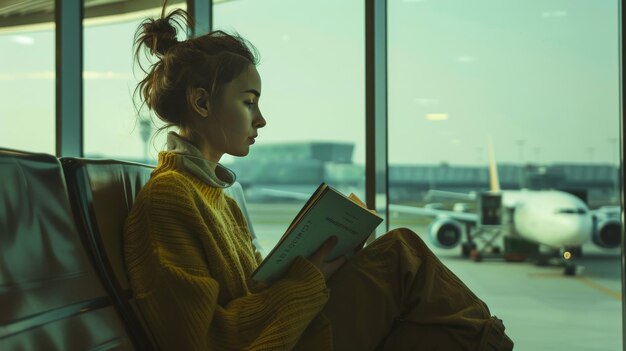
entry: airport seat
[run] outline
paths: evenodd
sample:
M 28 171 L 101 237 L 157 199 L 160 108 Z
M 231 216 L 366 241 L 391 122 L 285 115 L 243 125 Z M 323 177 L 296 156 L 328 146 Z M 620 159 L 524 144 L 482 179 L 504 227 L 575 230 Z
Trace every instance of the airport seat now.
M 31 153 L 0 148 L 0 265 L 0 350 L 90 350 L 133 349 L 135 344 L 125 326 L 85 251 L 74 221 L 62 170 L 59 160 L 52 155 Z
M 79 158 L 61 158 L 72 205 L 80 228 L 86 237 L 93 256 L 97 260 L 96 264 L 102 275 L 108 279 L 107 284 L 116 303 L 123 312 L 123 317 L 132 328 L 134 334 L 152 344 L 152 338 L 133 299 L 123 257 L 123 226 L 137 194 L 144 184 L 149 180 L 152 166 L 136 163 L 114 160 L 102 160 Z M 236 200 L 249 224 L 250 222 L 242 188 L 238 182 L 224 192 Z
M 142 164 L 122 161 L 75 158 L 60 158 L 64 172 L 71 203 L 79 229 L 83 235 L 97 268 L 122 316 L 132 332 L 146 348 L 154 348 L 154 339 L 150 334 L 132 297 L 132 293 L 123 258 L 123 228 L 125 220 L 139 191 L 149 179 L 153 167 Z

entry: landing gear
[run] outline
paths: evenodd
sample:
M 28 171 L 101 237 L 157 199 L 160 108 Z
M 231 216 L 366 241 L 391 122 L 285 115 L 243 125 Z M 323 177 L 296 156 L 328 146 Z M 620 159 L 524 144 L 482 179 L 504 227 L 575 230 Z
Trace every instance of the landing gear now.
M 494 245 L 494 242 L 502 235 L 502 231 L 498 228 L 480 228 L 472 234 L 468 231 L 467 234 L 467 242 L 462 243 L 461 250 L 462 257 L 468 257 L 476 262 L 481 262 L 485 256 L 489 258 L 494 256 L 500 256 L 502 253 L 502 249 L 498 246 Z M 481 241 L 481 247 L 479 250 L 476 240 Z
M 470 253 L 470 258 L 475 262 L 481 262 L 483 259 L 481 252 L 476 249 L 472 249 Z
M 476 244 L 473 240 L 472 231 L 473 225 L 469 223 L 466 223 L 465 231 L 466 241 L 462 243 L 461 248 L 461 253 L 462 257 L 466 258 L 470 257 L 472 250 L 474 250 L 477 248 Z
M 540 254 L 537 258 L 535 262 L 536 265 L 541 267 L 545 267 L 550 265 L 550 257 L 544 254 Z
M 461 253 L 462 257 L 466 258 L 470 257 L 472 250 L 476 250 L 476 244 L 472 242 L 463 242 L 461 246 Z
M 567 276 L 575 276 L 577 272 L 576 265 L 572 264 L 565 266 L 563 274 Z
M 577 268 L 573 261 L 574 256 L 570 250 L 566 249 L 564 249 L 561 253 L 561 255 L 564 261 L 564 269 L 563 274 L 567 276 L 575 276 L 577 273 Z
M 583 256 L 582 246 L 574 246 L 572 247 L 570 247 L 566 250 L 570 252 L 573 258 L 579 258 Z

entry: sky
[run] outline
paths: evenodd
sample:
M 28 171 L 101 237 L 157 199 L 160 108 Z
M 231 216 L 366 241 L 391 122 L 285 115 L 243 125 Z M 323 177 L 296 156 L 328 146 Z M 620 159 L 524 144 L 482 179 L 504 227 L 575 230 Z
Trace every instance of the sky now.
M 388 0 L 388 82 L 389 162 L 396 164 L 485 164 L 487 159 L 487 137 L 492 138 L 497 160 L 503 163 L 536 162 L 616 163 L 619 156 L 619 61 L 617 0 L 470 0 Z M 261 108 L 269 124 L 259 132 L 258 144 L 286 141 L 338 141 L 355 143 L 354 162 L 364 163 L 365 66 L 364 1 L 238 0 L 214 5 L 215 28 L 238 32 L 258 48 L 261 60 L 258 68 L 263 80 Z M 114 19 L 85 23 L 84 44 L 84 75 L 85 153 L 91 156 L 140 159 L 144 152 L 131 95 L 138 78 L 132 71 L 132 38 L 140 19 L 125 20 Z M 54 34 L 52 30 L 0 32 L 0 146 L 54 153 Z M 152 157 L 163 145 L 163 134 L 148 145 Z

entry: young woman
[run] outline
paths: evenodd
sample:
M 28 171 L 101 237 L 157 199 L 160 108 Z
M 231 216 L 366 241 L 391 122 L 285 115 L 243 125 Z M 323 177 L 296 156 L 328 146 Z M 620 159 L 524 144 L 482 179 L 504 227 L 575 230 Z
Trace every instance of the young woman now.
M 218 163 L 223 154 L 245 156 L 266 122 L 259 108 L 262 86 L 251 45 L 241 38 L 218 31 L 179 42 L 176 37 L 175 23 L 189 23 L 185 12 L 179 10 L 157 19 L 145 22 L 138 30 L 136 55 L 143 46 L 158 59 L 138 86 L 144 103 L 168 126 L 177 126 L 178 133 L 170 132 L 167 137 L 167 149 L 159 154 L 158 165 L 137 198 L 125 226 L 125 259 L 134 294 L 141 312 L 160 349 L 176 350 L 510 350 L 513 346 L 500 320 L 491 316 L 486 305 L 437 259 L 416 234 L 407 229 L 392 230 L 361 250 L 350 260 L 342 258 L 327 263 L 325 258 L 335 244 L 331 239 L 310 257 L 297 259 L 283 278 L 268 286 L 257 286 L 248 279 L 262 259 L 254 247 L 244 218 L 236 203 L 222 191 L 236 180 L 233 172 Z

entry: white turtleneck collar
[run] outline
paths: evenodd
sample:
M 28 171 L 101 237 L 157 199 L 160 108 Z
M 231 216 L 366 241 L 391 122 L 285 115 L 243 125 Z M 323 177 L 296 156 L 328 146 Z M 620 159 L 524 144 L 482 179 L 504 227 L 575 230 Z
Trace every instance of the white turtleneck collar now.
M 231 186 L 236 180 L 236 176 L 234 172 L 218 163 L 207 160 L 195 146 L 175 132 L 170 131 L 167 136 L 167 151 L 174 153 L 181 156 L 182 165 L 184 169 L 211 186 L 221 188 L 226 188 Z

